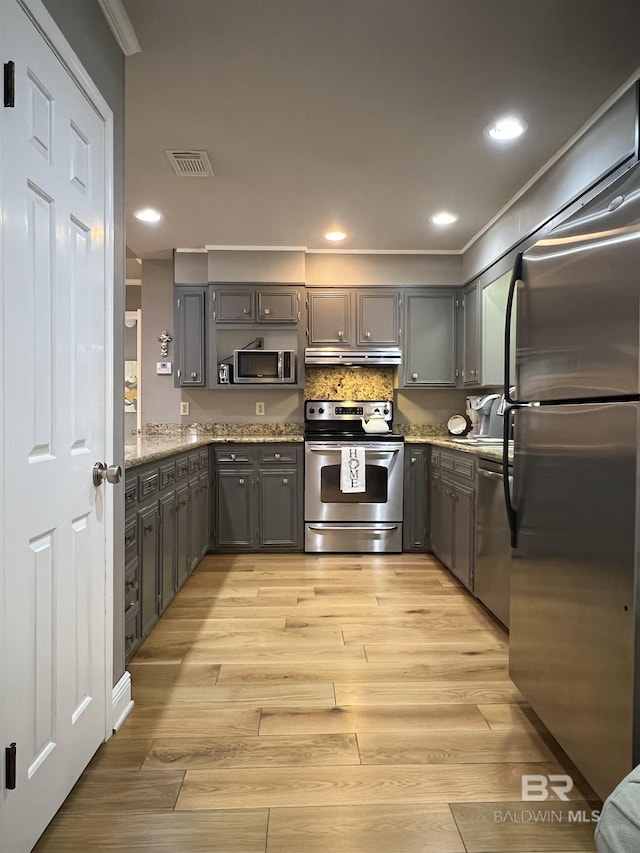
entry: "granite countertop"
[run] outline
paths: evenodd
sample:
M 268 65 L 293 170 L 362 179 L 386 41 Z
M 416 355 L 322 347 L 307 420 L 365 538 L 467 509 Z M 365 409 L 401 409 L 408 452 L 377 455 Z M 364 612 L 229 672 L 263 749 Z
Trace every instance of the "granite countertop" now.
M 405 436 L 405 443 L 426 443 L 448 449 L 471 454 L 480 457 L 498 461 L 502 461 L 502 448 L 493 446 L 467 444 L 454 440 L 447 436 L 413 436 Z M 510 447 L 509 456 L 509 461 L 513 461 L 513 449 Z
M 284 435 L 263 434 L 237 435 L 226 435 L 194 434 L 192 435 L 147 435 L 139 436 L 132 442 L 125 444 L 125 468 L 127 469 L 199 447 L 211 444 L 233 443 L 240 444 L 271 443 L 300 443 L 304 440 L 302 434 Z

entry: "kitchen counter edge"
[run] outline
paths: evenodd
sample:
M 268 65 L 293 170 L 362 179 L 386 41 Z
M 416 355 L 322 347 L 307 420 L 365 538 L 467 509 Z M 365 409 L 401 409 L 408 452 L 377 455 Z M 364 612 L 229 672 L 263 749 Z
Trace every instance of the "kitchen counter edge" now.
M 157 436 L 147 437 L 139 437 L 135 443 L 125 444 L 125 470 L 200 447 L 212 444 L 226 444 L 303 443 L 303 435 L 270 435 L 258 435 L 240 436 L 236 435 L 214 436 L 208 435 L 204 436 L 170 437 Z
M 444 436 L 440 437 L 432 436 L 414 436 L 405 436 L 405 443 L 412 444 L 418 443 L 423 444 L 429 444 L 447 449 L 471 454 L 475 456 L 498 461 L 502 461 L 502 449 L 477 445 L 465 445 L 458 441 L 453 440 Z M 509 452 L 509 461 L 513 462 L 513 451 Z

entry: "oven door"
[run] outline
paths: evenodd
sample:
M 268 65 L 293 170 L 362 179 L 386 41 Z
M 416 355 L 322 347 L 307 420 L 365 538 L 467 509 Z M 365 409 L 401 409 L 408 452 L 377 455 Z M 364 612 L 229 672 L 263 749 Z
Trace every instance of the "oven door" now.
M 371 442 L 358 440 L 354 441 L 305 441 L 305 520 L 313 522 L 401 522 L 403 509 L 403 477 L 404 443 L 395 441 L 381 441 Z M 341 447 L 362 447 L 365 451 L 365 491 L 357 493 L 343 493 L 340 488 Z

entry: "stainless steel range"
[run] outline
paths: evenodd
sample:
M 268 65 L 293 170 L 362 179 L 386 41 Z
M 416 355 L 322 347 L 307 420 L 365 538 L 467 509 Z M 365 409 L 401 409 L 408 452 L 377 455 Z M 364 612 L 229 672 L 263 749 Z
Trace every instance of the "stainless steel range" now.
M 404 437 L 392 434 L 393 418 L 393 405 L 391 401 L 329 401 L 307 400 L 305 404 L 305 550 L 309 552 L 402 552 Z M 354 482 L 354 469 L 358 473 Z

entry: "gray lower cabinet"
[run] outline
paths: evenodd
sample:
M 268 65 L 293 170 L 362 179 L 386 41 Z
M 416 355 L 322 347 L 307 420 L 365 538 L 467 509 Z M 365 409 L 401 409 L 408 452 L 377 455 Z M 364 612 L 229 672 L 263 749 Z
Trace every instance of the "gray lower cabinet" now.
M 216 508 L 215 543 L 217 549 L 244 551 L 259 550 L 303 550 L 302 497 L 302 447 L 292 443 L 282 445 L 268 444 L 249 447 L 231 445 L 215 449 L 216 469 Z
M 158 463 L 153 463 L 126 470 L 125 486 L 125 652 L 127 659 L 131 657 L 209 547 L 211 526 L 209 508 L 209 448 L 204 448 L 187 454 L 180 454 Z
M 405 448 L 403 536 L 403 551 L 426 551 L 429 547 L 429 521 L 428 502 L 429 486 L 427 476 L 429 447 L 425 445 L 419 445 L 407 444 Z
M 401 378 L 401 387 L 455 387 L 457 382 L 456 359 L 456 290 L 431 290 L 425 293 L 414 291 L 405 292 L 404 301 L 404 357 Z
M 444 565 L 469 589 L 473 590 L 475 536 L 476 459 L 467 453 L 432 448 L 430 457 L 431 471 L 430 483 L 431 505 L 431 548 Z

